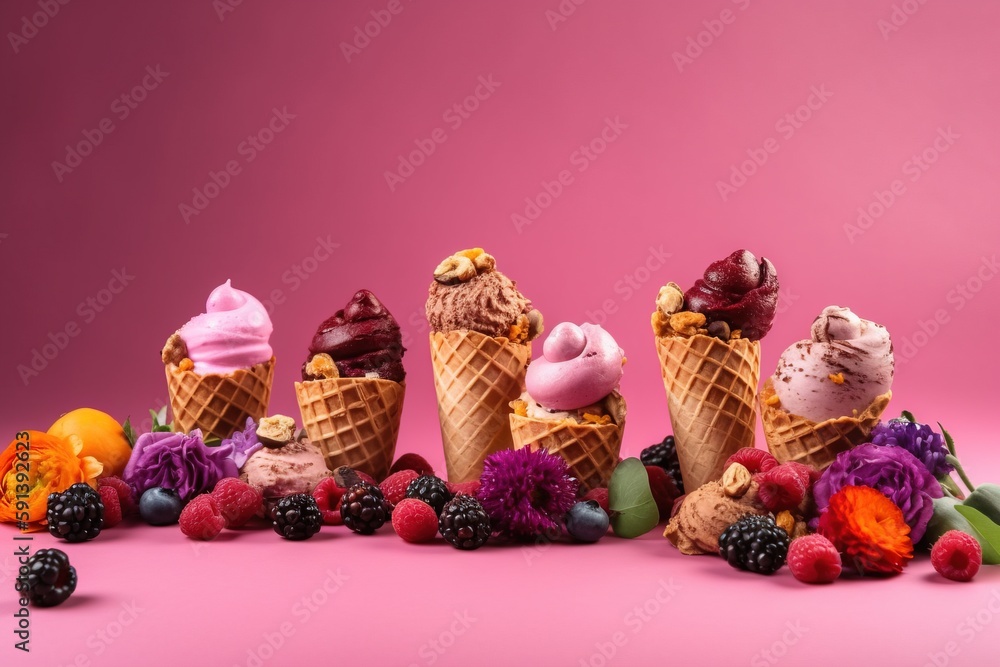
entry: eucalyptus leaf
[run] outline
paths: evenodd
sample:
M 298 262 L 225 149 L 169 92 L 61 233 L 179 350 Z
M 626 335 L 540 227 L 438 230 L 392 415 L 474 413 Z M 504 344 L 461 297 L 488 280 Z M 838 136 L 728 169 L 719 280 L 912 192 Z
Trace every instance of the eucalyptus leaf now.
M 990 565 L 1000 564 L 1000 526 L 993 522 L 984 514 L 975 508 L 959 504 L 954 509 L 967 519 L 977 533 L 974 537 L 980 542 L 983 552 L 983 563 Z
M 635 538 L 654 529 L 659 521 L 659 514 L 649 483 L 649 478 L 644 466 L 639 459 L 632 457 L 625 460 L 616 467 L 609 482 L 609 506 L 611 517 L 611 525 L 615 535 L 625 538 Z

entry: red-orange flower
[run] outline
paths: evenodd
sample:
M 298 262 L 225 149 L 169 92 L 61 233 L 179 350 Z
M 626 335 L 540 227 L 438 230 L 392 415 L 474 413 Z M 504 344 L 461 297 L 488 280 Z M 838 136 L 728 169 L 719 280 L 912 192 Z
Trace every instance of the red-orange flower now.
M 912 557 L 913 545 L 909 535 L 910 529 L 905 520 L 901 509 L 891 500 L 875 489 L 865 486 L 844 486 L 832 496 L 828 507 L 819 520 L 818 532 L 828 538 L 845 557 L 844 561 L 860 574 L 898 574 Z
M 83 446 L 82 440 L 75 435 L 64 438 L 37 431 L 21 432 L 0 455 L 0 522 L 16 522 L 29 530 L 38 530 L 43 526 L 49 493 L 63 491 L 76 482 L 85 482 L 96 488 L 96 478 L 102 473 L 103 465 L 91 456 L 79 456 Z

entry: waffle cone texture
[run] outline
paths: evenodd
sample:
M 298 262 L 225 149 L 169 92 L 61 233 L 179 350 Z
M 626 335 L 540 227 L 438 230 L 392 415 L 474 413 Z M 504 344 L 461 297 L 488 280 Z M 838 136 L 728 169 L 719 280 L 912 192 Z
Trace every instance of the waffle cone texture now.
M 573 474 L 585 490 L 607 486 L 613 471 L 618 463 L 625 421 L 626 405 L 620 394 L 614 392 L 605 399 L 605 407 L 614 422 L 609 424 L 578 423 L 570 419 L 542 419 L 516 414 L 509 415 L 510 428 L 515 450 L 528 446 L 533 450 L 544 449 L 550 453 L 562 456 Z
M 530 344 L 513 343 L 506 338 L 489 336 L 469 330 L 430 333 L 431 356 L 448 480 L 457 483 L 479 479 L 485 458 L 496 451 L 512 448 L 513 444 L 508 416 L 512 413 L 511 402 L 521 395 L 525 371 L 531 352 Z
M 836 418 L 817 423 L 788 412 L 780 407 L 770 377 L 760 393 L 761 418 L 769 450 L 779 462 L 793 461 L 809 465 L 821 470 L 829 466 L 839 453 L 869 441 L 869 435 L 886 408 L 891 397 L 891 391 L 876 397 L 861 414 Z
M 398 436 L 406 384 L 379 378 L 356 378 L 343 377 L 294 383 L 303 426 L 310 440 L 318 445 L 323 453 L 327 466 L 331 471 L 345 465 L 364 472 L 379 481 L 387 477 L 393 460 Z
M 701 334 L 692 336 L 656 336 L 656 343 L 678 457 L 685 489 L 694 490 L 707 482 L 720 479 L 724 462 L 739 448 L 754 446 L 757 403 L 756 397 L 760 370 L 760 341 L 738 339 L 727 341 Z
M 170 404 L 176 430 L 186 433 L 199 428 L 205 439 L 230 437 L 234 431 L 245 429 L 247 417 L 257 420 L 266 416 L 272 387 L 275 358 L 247 369 L 239 369 L 229 374 L 199 374 L 191 370 L 181 370 L 174 364 L 166 364 L 165 369 Z

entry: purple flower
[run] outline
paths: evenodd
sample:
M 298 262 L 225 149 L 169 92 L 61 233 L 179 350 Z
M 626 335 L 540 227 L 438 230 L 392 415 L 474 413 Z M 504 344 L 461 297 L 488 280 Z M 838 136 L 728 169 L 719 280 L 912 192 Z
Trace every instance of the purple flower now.
M 911 539 L 915 544 L 922 538 L 933 512 L 932 500 L 943 496 L 941 486 L 919 459 L 902 447 L 883 447 L 868 443 L 840 453 L 830 467 L 823 472 L 813 489 L 817 507 L 822 513 L 828 507 L 831 496 L 845 486 L 866 486 L 876 489 L 899 506 L 911 531 Z
M 250 456 L 263 447 L 256 434 L 257 425 L 251 417 L 248 417 L 244 431 L 236 431 L 230 438 L 221 440 L 220 445 L 224 447 L 228 445 L 232 446 L 233 450 L 230 455 L 238 469 L 241 469 Z
M 575 503 L 579 482 L 569 474 L 567 465 L 561 456 L 550 454 L 543 450 L 533 451 L 528 447 L 516 450 L 501 450 L 486 458 L 477 496 L 490 518 L 494 531 L 518 538 L 534 538 L 549 530 L 558 529 L 563 517 Z
M 238 476 L 238 468 L 232 457 L 235 448 L 231 442 L 215 447 L 206 446 L 198 429 L 189 434 L 166 432 L 154 432 L 141 435 L 137 441 L 123 475 L 125 481 L 133 485 L 139 496 L 149 488 L 162 487 L 176 491 L 181 498 L 186 501 L 203 492 L 210 491 L 221 478 Z
M 888 422 L 876 425 L 871 434 L 871 442 L 876 445 L 900 447 L 908 451 L 923 463 L 935 478 L 939 479 L 951 473 L 955 468 L 944 458 L 949 454 L 942 435 L 936 432 L 928 425 L 911 422 L 906 419 L 894 419 Z

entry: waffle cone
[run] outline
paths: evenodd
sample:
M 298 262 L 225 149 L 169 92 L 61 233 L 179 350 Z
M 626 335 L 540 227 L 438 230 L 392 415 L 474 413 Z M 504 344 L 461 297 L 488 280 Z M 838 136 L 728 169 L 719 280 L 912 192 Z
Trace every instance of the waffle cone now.
M 564 419 L 556 420 L 535 418 L 514 413 L 509 416 L 510 428 L 515 450 L 529 445 L 533 450 L 544 449 L 550 453 L 562 456 L 583 488 L 588 491 L 594 488 L 607 486 L 611 475 L 618 462 L 625 422 L 626 406 L 624 399 L 616 391 L 605 400 L 605 406 L 614 421 L 609 424 L 578 423 L 573 420 Z
M 199 374 L 191 370 L 181 370 L 173 363 L 165 365 L 170 405 L 176 430 L 187 433 L 195 429 L 200 429 L 205 439 L 230 437 L 234 431 L 245 429 L 247 417 L 258 420 L 267 414 L 275 361 L 274 356 L 268 361 L 246 369 L 239 369 L 229 374 Z
M 459 330 L 429 334 L 443 444 L 449 482 L 458 483 L 479 479 L 484 459 L 494 452 L 513 447 L 508 415 L 512 413 L 510 402 L 518 398 L 522 390 L 524 375 L 531 351 L 530 343 L 524 344 L 514 343 L 505 338 L 490 337 L 474 331 Z
M 405 384 L 378 378 L 347 378 L 343 377 L 294 383 L 303 425 L 310 440 L 319 445 L 330 471 L 345 465 L 369 474 L 378 481 L 387 477 L 393 460 L 399 430 L 405 390 Z
M 739 448 L 754 446 L 756 419 L 756 397 L 759 375 L 760 343 L 739 338 L 727 342 L 707 335 L 655 337 L 678 457 L 685 489 L 691 492 L 708 481 L 719 480 L 724 462 Z
M 769 377 L 760 393 L 761 417 L 769 450 L 779 462 L 794 461 L 812 466 L 821 470 L 829 466 L 838 454 L 868 441 L 869 434 L 878 422 L 891 397 L 891 391 L 876 397 L 861 414 L 831 419 L 818 423 L 788 412 L 781 408 L 774 391 L 772 381 Z

